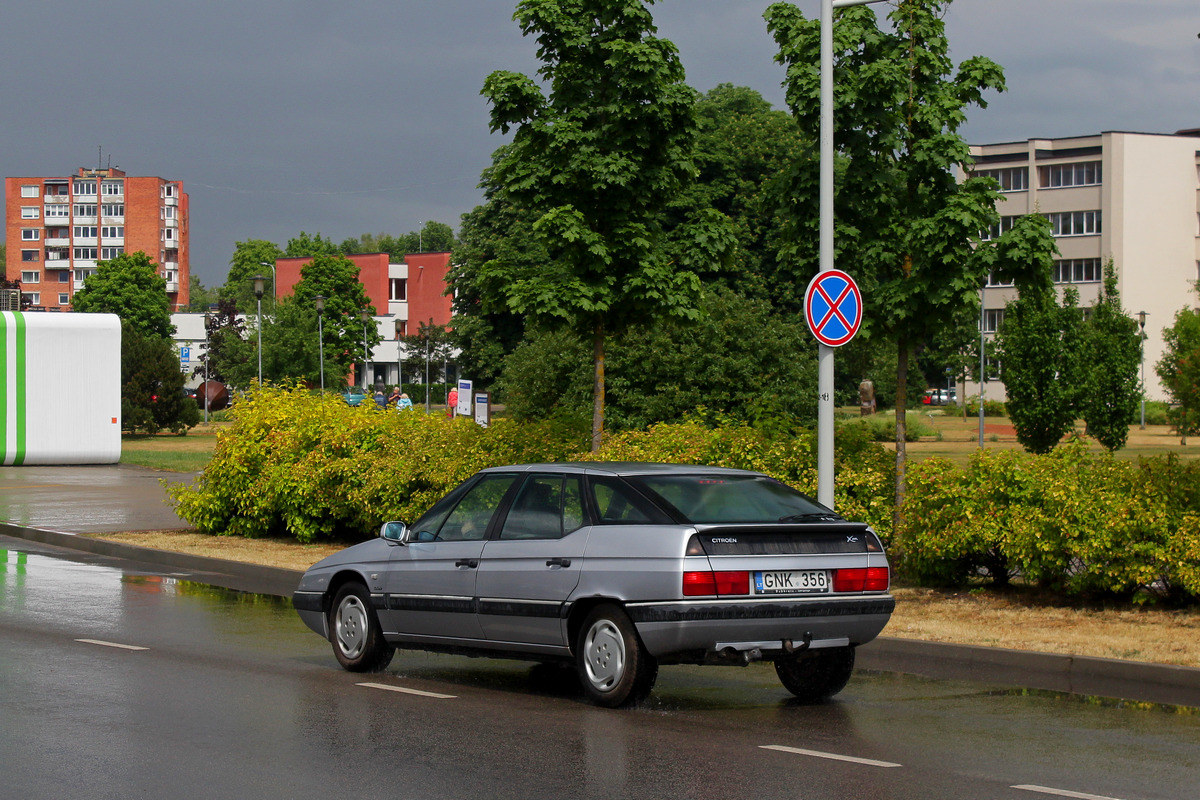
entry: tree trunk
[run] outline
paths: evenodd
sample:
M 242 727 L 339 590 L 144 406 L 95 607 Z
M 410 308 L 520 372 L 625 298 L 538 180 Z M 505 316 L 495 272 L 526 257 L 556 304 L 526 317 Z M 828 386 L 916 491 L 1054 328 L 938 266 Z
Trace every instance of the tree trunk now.
M 596 322 L 593 332 L 594 356 L 594 368 L 592 442 L 591 452 L 598 452 L 601 446 L 604 423 L 605 389 L 605 334 L 602 322 Z
M 907 376 L 910 354 L 906 339 L 900 338 L 898 346 L 897 382 L 895 404 L 896 452 L 895 489 L 895 504 L 893 516 L 893 535 L 899 530 L 902 518 L 902 506 L 905 494 Z

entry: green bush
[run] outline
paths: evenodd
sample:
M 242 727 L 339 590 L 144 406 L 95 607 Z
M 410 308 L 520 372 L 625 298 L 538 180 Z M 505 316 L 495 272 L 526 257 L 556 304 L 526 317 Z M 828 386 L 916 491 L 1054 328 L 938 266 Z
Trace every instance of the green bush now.
M 842 435 L 856 428 L 865 430 L 867 437 L 873 442 L 896 442 L 896 426 L 894 413 L 878 413 L 873 415 L 838 421 L 837 427 L 838 435 Z M 910 411 L 906 413 L 905 434 L 905 441 L 910 442 L 918 441 L 921 437 L 934 436 L 934 430 L 925 424 L 922 418 L 922 412 Z
M 984 399 L 984 417 L 1003 417 L 1007 416 L 1007 410 L 1003 402 L 995 400 L 990 400 Z M 966 415 L 977 417 L 979 412 L 979 397 L 976 395 L 968 398 L 966 406 Z
M 941 458 L 910 465 L 902 531 L 897 531 L 895 557 L 903 573 L 921 584 L 958 585 L 977 575 L 1002 583 L 1016 575 L 1041 588 L 1082 596 L 1155 597 L 1181 601 L 1200 597 L 1200 467 L 1170 459 L 1146 459 L 1136 464 L 1090 453 L 1081 441 L 1061 445 L 1045 457 L 1010 451 L 983 450 L 973 455 L 967 467 L 960 470 Z
M 232 424 L 220 432 L 212 460 L 194 485 L 167 487 L 178 514 L 204 532 L 252 537 L 288 536 L 304 542 L 365 539 L 386 519 L 414 519 L 446 492 L 481 468 L 505 464 L 573 460 L 656 461 L 719 465 L 760 470 L 812 495 L 816 492 L 815 436 L 810 432 L 775 437 L 746 425 L 706 426 L 698 422 L 656 426 L 645 432 L 628 432 L 610 438 L 598 454 L 585 453 L 589 433 L 569 417 L 522 423 L 500 418 L 484 429 L 468 419 L 412 411 L 380 410 L 372 402 L 350 408 L 341 397 L 267 386 L 235 401 Z M 840 437 L 836 454 L 838 509 L 845 517 L 870 522 L 885 541 L 891 533 L 891 456 L 883 448 L 854 431 Z
M 233 425 L 220 432 L 211 462 L 194 485 L 168 487 L 178 514 L 203 532 L 251 537 L 290 536 L 302 542 L 366 539 L 385 519 L 412 519 L 450 489 L 481 468 L 498 464 L 561 460 L 580 449 L 585 441 L 578 432 L 554 422 L 517 424 L 501 419 L 484 429 L 465 418 L 447 419 L 445 415 L 377 408 L 372 402 L 351 408 L 337 394 L 318 395 L 301 388 L 286 389 L 267 386 L 235 401 Z
M 1147 425 L 1165 425 L 1169 424 L 1169 419 L 1168 415 L 1169 407 L 1168 403 L 1161 401 L 1146 401 L 1145 406 L 1145 421 Z M 1140 420 L 1140 411 L 1139 413 L 1139 422 Z

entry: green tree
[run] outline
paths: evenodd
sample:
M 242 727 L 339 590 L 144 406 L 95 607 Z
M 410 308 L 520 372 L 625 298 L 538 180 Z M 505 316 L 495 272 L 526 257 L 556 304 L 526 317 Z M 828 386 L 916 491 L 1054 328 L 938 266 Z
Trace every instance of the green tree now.
M 593 449 L 599 448 L 604 425 L 606 336 L 635 320 L 667 316 L 695 319 L 700 289 L 699 271 L 727 258 L 733 237 L 719 212 L 703 213 L 688 221 L 682 248 L 667 249 L 666 214 L 669 204 L 696 171 L 690 154 L 694 128 L 693 93 L 683 82 L 684 74 L 675 45 L 656 36 L 647 0 L 521 0 L 514 15 L 524 35 L 534 35 L 538 41 L 539 74 L 550 90 L 547 97 L 529 76 L 497 70 L 486 78 L 483 93 L 492 106 L 491 130 L 514 134 L 510 146 L 501 150 L 485 180 L 503 197 L 534 215 L 533 231 L 550 256 L 548 265 L 489 263 L 481 268 L 483 280 L 494 280 L 510 310 L 540 318 L 548 325 L 569 325 L 590 335 L 593 355 Z
M 208 311 L 210 307 L 216 304 L 218 299 L 218 289 L 210 289 L 204 286 L 197 275 L 191 274 L 189 278 L 189 304 L 182 310 L 195 313 Z
M 1126 315 L 1121 307 L 1114 265 L 1110 258 L 1104 266 L 1104 278 L 1101 293 L 1086 324 L 1085 347 L 1081 362 L 1085 375 L 1079 396 L 1079 415 L 1087 422 L 1087 432 L 1111 452 L 1125 445 L 1130 427 L 1137 418 L 1142 389 L 1138 375 L 1142 345 L 1137 321 Z
M 349 374 L 355 363 L 362 364 L 364 360 L 364 324 L 360 315 L 364 310 L 373 316 L 377 311 L 370 303 L 359 277 L 359 268 L 343 255 L 318 255 L 301 269 L 301 279 L 294 287 L 295 303 L 312 313 L 312 331 L 316 330 L 315 296 L 324 296 L 323 326 L 324 346 L 326 361 L 344 374 Z M 375 325 L 372 321 L 366 325 L 366 346 L 372 348 L 382 340 Z
M 1200 311 L 1185 307 L 1176 312 L 1173 324 L 1163 330 L 1164 354 L 1154 367 L 1168 394 L 1171 403 L 1167 417 L 1186 443 L 1186 437 L 1200 434 Z
M 236 301 L 232 299 L 218 300 L 216 310 L 208 316 L 206 323 L 206 352 L 200 357 L 200 365 L 194 370 L 193 375 L 243 388 L 249 385 L 248 381 L 239 384 L 230 378 L 235 375 L 250 376 L 242 367 L 254 356 L 244 345 L 247 337 L 245 324 L 237 309 Z
M 218 301 L 233 301 L 240 312 L 247 315 L 255 315 L 257 308 L 252 279 L 256 276 L 260 275 L 271 279 L 273 274 L 269 265 L 273 265 L 285 253 L 271 241 L 251 239 L 243 242 L 237 242 L 231 259 L 226 281 L 218 291 Z M 262 299 L 264 312 L 268 314 L 272 310 L 277 287 L 267 285 Z
M 896 408 L 896 496 L 898 509 L 903 499 L 905 456 L 905 414 L 909 366 L 914 350 L 978 306 L 978 292 L 988 268 L 972 249 L 995 219 L 995 183 L 979 177 L 957 182 L 953 168 L 971 162 L 968 146 L 958 132 L 971 105 L 985 107 L 984 91 L 1004 89 L 1002 68 L 988 59 L 973 56 L 954 69 L 942 21 L 948 0 L 901 0 L 889 15 L 892 31 L 881 31 L 869 6 L 848 7 L 835 14 L 834 42 L 836 177 L 836 261 L 850 266 L 864 291 L 864 336 L 882 335 L 895 344 L 897 353 Z M 818 265 L 818 172 L 820 22 L 808 19 L 791 3 L 774 3 L 764 14 L 780 50 L 777 59 L 787 66 L 787 101 L 800 125 L 806 146 L 785 186 L 790 203 L 781 213 L 782 261 L 780 287 L 799 298 Z
M 158 272 L 157 267 L 143 251 L 121 255 L 111 260 L 98 262 L 96 272 L 85 278 L 83 287 L 71 298 L 75 312 L 116 314 L 135 332 L 143 336 L 156 337 L 169 340 L 176 331 L 170 319 L 170 304 L 166 291 L 166 281 Z
M 156 335 L 145 335 L 129 322 L 122 321 L 122 425 L 124 430 L 135 432 L 141 431 L 152 435 L 165 428 L 181 435 L 200 421 L 197 403 L 183 392 L 185 377 L 181 371 L 178 352 L 169 340 Z
M 6 243 L 0 243 L 0 278 L 6 278 Z
M 1019 442 L 1028 451 L 1040 454 L 1048 453 L 1074 425 L 1082 375 L 1080 357 L 1085 339 L 1082 314 L 1078 306 L 1077 292 L 1073 288 L 1066 291 L 1062 306 L 1056 304 L 1053 291 L 1028 291 L 1007 305 L 998 336 L 1002 373 L 1008 397 L 1006 406 Z
M 406 377 L 410 383 L 425 383 L 426 365 L 428 360 L 430 383 L 439 383 L 445 380 L 443 367 L 453 354 L 455 339 L 452 333 L 442 326 L 435 325 L 431 319 L 426 322 L 419 322 L 417 333 L 399 337 L 403 346 L 402 377 Z
M 341 255 L 341 249 L 328 238 L 322 237 L 320 233 L 310 235 L 302 230 L 299 236 L 289 239 L 284 249 L 285 257 L 306 257 L 322 255 Z

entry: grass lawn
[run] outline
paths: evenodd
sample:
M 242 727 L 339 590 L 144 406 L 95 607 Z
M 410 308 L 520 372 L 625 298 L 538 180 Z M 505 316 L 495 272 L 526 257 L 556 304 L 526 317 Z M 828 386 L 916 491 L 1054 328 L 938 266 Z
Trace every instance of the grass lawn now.
M 167 432 L 151 436 L 143 434 L 122 434 L 120 463 L 167 471 L 182 472 L 195 472 L 205 469 L 216 445 L 216 432 L 229 423 L 211 423 L 207 425 L 201 424 L 193 428 L 185 435 L 178 435 Z

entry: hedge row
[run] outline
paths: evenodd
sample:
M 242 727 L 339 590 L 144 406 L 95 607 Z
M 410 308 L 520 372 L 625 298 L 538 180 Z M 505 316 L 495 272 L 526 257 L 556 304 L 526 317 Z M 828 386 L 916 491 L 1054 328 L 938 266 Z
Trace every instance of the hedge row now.
M 204 532 L 251 537 L 288 536 L 303 542 L 362 539 L 373 535 L 383 520 L 415 518 L 441 496 L 479 469 L 495 465 L 572 460 L 657 461 L 719 465 L 761 470 L 813 495 L 816 490 L 815 436 L 808 433 L 778 441 L 744 425 L 710 429 L 697 422 L 657 426 L 648 431 L 616 435 L 596 454 L 587 452 L 587 434 L 559 422 L 519 423 L 499 418 L 486 430 L 467 418 L 448 419 L 440 414 L 379 409 L 371 403 L 349 408 L 338 395 L 317 396 L 305 390 L 267 387 L 237 401 L 234 424 L 220 434 L 211 462 L 193 486 L 176 485 L 168 490 L 178 514 Z M 849 517 L 871 521 L 885 538 L 890 531 L 889 454 L 862 435 L 839 436 L 839 509 Z
M 1170 458 L 1118 461 L 1108 454 L 1090 454 L 1079 441 L 1058 446 L 1050 455 L 1038 457 L 1015 451 L 983 450 L 972 456 L 965 470 L 936 457 L 910 466 L 903 525 L 896 535 L 894 555 L 910 579 L 933 585 L 957 585 L 979 575 L 1004 584 L 1017 575 L 1034 585 L 1055 591 L 1087 596 L 1156 597 L 1193 602 L 1200 596 L 1200 466 Z

